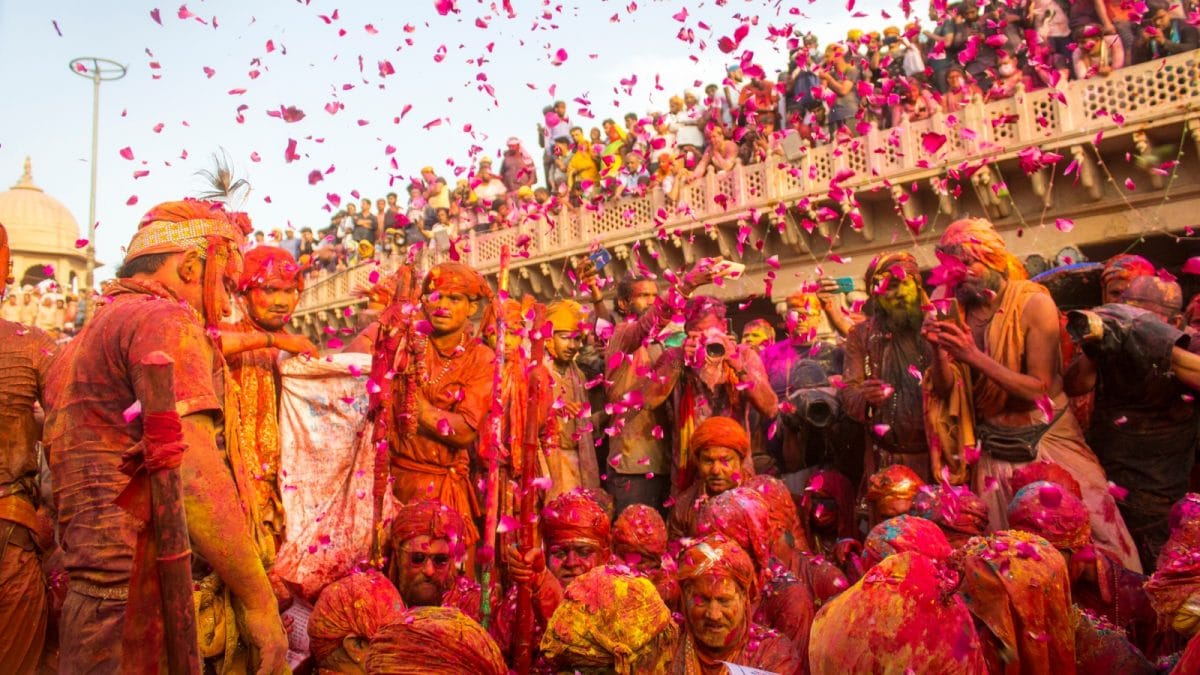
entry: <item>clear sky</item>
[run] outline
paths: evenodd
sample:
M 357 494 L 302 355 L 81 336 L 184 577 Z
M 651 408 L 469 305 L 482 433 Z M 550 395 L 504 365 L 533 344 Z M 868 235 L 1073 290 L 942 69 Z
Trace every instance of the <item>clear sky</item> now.
M 518 136 L 536 154 L 536 126 L 542 107 L 555 99 L 568 100 L 575 123 L 664 109 L 668 95 L 722 78 L 725 67 L 748 49 L 769 73 L 782 68 L 787 47 L 768 37 L 786 26 L 820 35 L 822 43 L 844 37 L 848 28 L 878 29 L 904 21 L 900 0 L 783 1 L 777 0 L 579 0 L 559 2 L 512 1 L 512 18 L 499 1 L 457 0 L 458 12 L 440 16 L 436 0 L 396 0 L 389 2 L 302 0 L 193 0 L 184 5 L 138 0 L 0 0 L 0 88 L 6 100 L 0 108 L 0 188 L 16 183 L 24 156 L 32 156 L 35 182 L 73 211 L 86 237 L 91 123 L 91 82 L 69 72 L 68 61 L 79 56 L 102 56 L 129 65 L 127 78 L 101 86 L 97 254 L 110 265 L 98 272 L 99 279 L 110 278 L 141 215 L 156 202 L 193 195 L 205 187 L 195 172 L 212 166 L 211 155 L 223 148 L 254 190 L 244 206 L 260 229 L 327 225 L 330 200 L 351 199 L 353 190 L 375 199 L 391 189 L 403 194 L 404 179 L 431 164 L 446 178 L 470 161 L 472 149 L 495 155 L 509 136 Z M 750 33 L 732 54 L 721 54 L 716 43 L 744 22 L 751 23 Z M 305 113 L 298 122 L 267 114 L 289 105 Z M 285 159 L 290 139 L 296 141 L 297 160 Z M 682 28 L 695 35 L 690 43 L 677 38 Z M 309 185 L 312 171 L 320 171 L 322 181 Z M 559 49 L 566 50 L 565 62 L 553 63 Z

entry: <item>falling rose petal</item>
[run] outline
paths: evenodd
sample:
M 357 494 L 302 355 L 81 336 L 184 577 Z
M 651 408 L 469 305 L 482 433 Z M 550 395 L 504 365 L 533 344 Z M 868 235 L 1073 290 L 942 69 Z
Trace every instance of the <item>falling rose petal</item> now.
M 297 141 L 294 139 L 289 139 L 285 152 L 285 159 L 287 163 L 300 159 L 300 155 L 296 152 L 297 146 Z
M 127 160 L 134 160 L 134 154 L 131 148 L 127 146 L 120 150 L 119 153 L 121 157 Z
M 1191 275 L 1200 275 L 1200 256 L 1194 256 L 1187 260 L 1182 267 L 1181 273 Z
M 891 430 L 891 426 L 887 424 L 876 424 L 872 426 L 872 432 L 876 438 L 883 438 Z
M 324 175 L 320 170 L 314 169 L 309 173 L 308 177 L 308 181 L 309 185 L 314 185 L 319 182 L 323 180 Z
M 87 246 L 90 240 L 83 238 L 85 239 L 77 239 L 75 242 L 75 248 L 83 248 Z
M 452 12 L 457 14 L 459 11 L 456 0 L 435 0 L 434 4 L 436 10 L 440 15 L 445 16 Z
M 162 23 L 160 11 L 157 7 L 149 11 L 150 16 L 154 22 L 161 26 L 163 25 Z
M 126 204 L 127 206 L 131 206 L 138 203 L 138 199 L 137 195 L 132 195 L 127 199 Z
M 1132 191 L 1136 189 L 1136 184 L 1131 178 L 1127 178 L 1124 182 L 1124 186 L 1127 190 Z
M 451 432 L 451 427 L 448 419 L 444 418 L 440 418 L 436 424 L 439 435 L 444 436 L 449 436 Z
M 1038 498 L 1041 505 L 1048 509 L 1057 509 L 1062 502 L 1063 494 L 1062 490 L 1058 485 L 1052 484 L 1041 486 L 1038 491 Z
M 1066 233 L 1072 231 L 1074 226 L 1073 220 L 1065 218 L 1056 218 L 1055 223 L 1055 227 L 1060 231 Z
M 934 154 L 943 147 L 947 140 L 946 136 L 942 134 L 934 132 L 925 132 L 922 136 L 922 144 L 923 148 L 927 154 Z
M 560 66 L 567 60 L 568 56 L 567 52 L 564 48 L 559 48 L 554 53 L 551 59 L 551 64 L 555 66 Z
M 920 369 L 914 364 L 910 364 L 907 369 L 908 374 L 918 381 L 918 383 L 922 382 L 923 375 Z
M 547 476 L 539 476 L 534 479 L 531 484 L 536 490 L 548 491 L 552 486 L 552 480 Z
M 1108 492 L 1116 501 L 1124 501 L 1130 491 L 1126 488 L 1122 487 L 1115 484 L 1110 481 L 1108 484 Z
M 984 485 L 985 491 L 990 492 L 995 491 L 999 487 L 999 483 L 997 478 L 989 476 L 985 478 Z
M 1054 406 L 1049 396 L 1043 396 L 1034 403 L 1045 416 L 1047 420 L 1053 419 L 1054 413 Z
M 517 519 L 511 516 L 504 515 L 499 518 L 497 526 L 497 532 L 501 534 L 516 531 L 519 526 Z
M 128 408 L 123 411 L 123 417 L 126 423 L 130 423 L 140 415 L 142 410 L 142 405 L 140 400 L 135 400 Z

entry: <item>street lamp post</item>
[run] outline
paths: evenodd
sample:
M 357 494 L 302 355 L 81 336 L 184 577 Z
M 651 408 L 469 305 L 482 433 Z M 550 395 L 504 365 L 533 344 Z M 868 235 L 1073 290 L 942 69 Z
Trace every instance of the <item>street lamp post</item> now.
M 94 286 L 94 273 L 96 265 L 95 241 L 96 231 L 96 208 L 98 160 L 99 105 L 100 82 L 119 80 L 127 74 L 127 66 L 108 59 L 96 57 L 79 57 L 71 61 L 69 65 L 71 72 L 91 80 L 93 85 L 92 137 L 90 189 L 88 224 L 88 241 L 86 253 L 85 291 L 82 295 L 82 305 L 85 323 L 90 317 L 93 309 L 92 297 Z

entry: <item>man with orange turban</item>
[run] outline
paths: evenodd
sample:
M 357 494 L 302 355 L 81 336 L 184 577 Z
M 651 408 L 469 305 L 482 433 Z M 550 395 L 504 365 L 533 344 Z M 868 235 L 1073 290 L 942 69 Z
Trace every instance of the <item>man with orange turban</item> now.
M 362 572 L 355 572 L 327 586 L 321 593 L 308 620 L 307 629 L 316 669 L 322 673 L 361 673 L 369 651 L 369 642 L 376 637 L 383 627 L 399 619 L 406 609 L 399 594 L 385 576 L 373 569 Z
M 564 599 L 552 616 L 540 644 L 543 655 L 559 672 L 594 672 L 598 669 L 620 675 L 664 672 L 675 649 L 679 630 L 667 608 L 649 580 L 622 572 L 621 568 L 600 566 L 587 572 L 566 590 Z
M 141 480 L 129 481 L 121 466 L 132 471 L 143 447 L 157 450 L 145 459 L 150 471 L 179 467 L 194 570 L 210 569 L 226 603 L 227 615 L 239 620 L 223 622 L 227 644 L 243 643 L 257 653 L 260 672 L 282 672 L 287 643 L 259 544 L 254 538 L 251 490 L 245 468 L 234 461 L 236 439 L 226 436 L 224 448 L 216 443 L 223 414 L 237 413 L 226 408 L 223 360 L 210 335 L 233 305 L 227 291 L 241 275 L 241 244 L 250 225 L 244 214 L 227 213 L 219 202 L 189 200 L 159 204 L 144 216 L 127 249 L 125 260 L 104 293 L 109 300 L 59 356 L 51 370 L 46 432 L 65 563 L 71 586 L 62 611 L 60 673 L 161 670 L 165 639 L 154 580 L 154 548 L 145 526 L 140 532 L 117 499 L 133 508 L 144 500 Z M 136 403 L 146 398 L 144 375 L 148 355 L 163 351 L 174 360 L 174 395 L 180 423 L 161 413 L 141 414 Z
M 962 314 L 927 323 L 923 332 L 934 348 L 933 362 L 923 379 L 931 463 L 935 476 L 946 466 L 952 484 L 971 482 L 975 492 L 988 503 L 991 530 L 1003 530 L 1007 525 L 1007 503 L 1013 497 L 1009 478 L 1020 466 L 1040 458 L 1052 460 L 1072 472 L 1082 487 L 1097 543 L 1120 554 L 1125 566 L 1140 572 L 1137 554 L 1096 457 L 1087 446 L 1064 391 L 1059 344 L 1059 318 L 1055 302 L 1043 286 L 1026 280 L 1024 270 L 988 220 L 966 219 L 949 224 L 938 247 L 945 290 L 954 295 Z M 966 458 L 975 446 L 982 452 L 974 467 Z
M 403 504 L 418 499 L 435 499 L 458 512 L 463 520 L 468 569 L 473 566 L 474 550 L 480 536 L 474 521 L 484 513 L 470 475 L 474 449 L 491 406 L 495 355 L 476 334 L 471 320 L 483 308 L 480 326 L 491 326 L 495 316 L 492 291 L 483 276 L 465 264 L 447 261 L 432 268 L 420 285 L 420 313 L 407 314 L 414 298 L 396 296 L 378 321 L 370 326 L 355 340 L 356 344 L 375 344 L 371 386 L 392 388 L 385 422 L 394 496 Z M 395 370 L 401 362 L 406 364 L 401 373 Z
M 919 335 L 924 316 L 922 308 L 928 304 L 916 259 L 908 251 L 879 255 L 868 267 L 864 280 L 870 298 L 864 309 L 869 318 L 851 329 L 846 343 L 845 384 L 841 396 L 847 415 L 865 426 L 867 451 L 864 463 L 864 474 L 869 475 L 892 464 L 902 464 L 914 470 L 925 483 L 933 480 L 925 435 L 920 378 L 913 376 L 929 366 L 932 347 Z
M 270 541 L 273 548 L 282 540 L 284 523 L 278 480 L 280 457 L 278 394 L 279 375 L 277 362 L 280 352 L 302 353 L 315 356 L 318 350 L 306 337 L 286 332 L 285 327 L 299 300 L 304 281 L 301 268 L 286 250 L 269 246 L 258 246 L 245 253 L 236 299 L 240 320 L 235 323 L 223 323 L 221 327 L 221 346 L 236 387 L 231 394 L 237 399 L 239 413 L 236 427 L 227 424 L 226 434 L 237 434 L 240 447 L 252 476 L 262 541 Z
M 548 458 L 552 484 L 546 497 L 551 499 L 577 487 L 600 488 L 600 476 L 591 423 L 591 413 L 587 391 L 587 378 L 575 361 L 582 343 L 581 325 L 584 319 L 582 305 L 572 300 L 562 300 L 547 306 L 546 320 L 551 324 L 552 332 L 547 341 L 547 351 L 551 357 L 550 375 L 554 384 L 552 412 L 557 421 L 558 439 L 557 448 Z
M 390 539 L 388 577 L 399 591 L 407 607 L 440 605 L 457 607 L 474 618 L 479 612 L 480 590 L 476 583 L 455 573 L 466 560 L 467 526 L 459 513 L 437 500 L 419 499 L 401 507 L 392 521 Z
M 751 473 L 748 469 L 746 460 L 750 452 L 750 440 L 743 426 L 735 420 L 727 417 L 714 416 L 704 420 L 695 430 L 691 437 L 688 453 L 692 460 L 693 477 L 690 487 L 677 496 L 668 520 L 668 535 L 671 540 L 695 535 L 696 514 L 704 501 L 739 485 Z
M 436 607 L 418 607 L 407 611 L 395 621 L 382 628 L 371 641 L 365 671 L 369 675 L 425 675 L 429 673 L 453 673 L 467 675 L 505 675 L 509 672 L 498 648 L 485 629 L 472 619 L 456 609 Z
M 48 601 L 39 555 L 52 532 L 48 519 L 38 513 L 40 498 L 37 449 L 39 425 L 35 417 L 35 403 L 41 402 L 44 408 L 46 380 L 56 348 L 54 338 L 39 329 L 0 319 L 0 372 L 5 373 L 0 389 L 0 486 L 0 556 L 0 629 L 0 664 L 8 664 L 16 672 L 33 672 L 38 665 L 46 635 Z M 10 255 L 7 232 L 0 224 L 0 297 L 8 284 Z
M 737 543 L 720 535 L 711 535 L 692 544 L 679 555 L 677 576 L 683 592 L 684 632 L 669 671 L 675 675 L 716 675 L 727 672 L 725 662 L 785 675 L 803 673 L 805 657 L 791 640 L 752 621 L 752 602 L 759 592 L 758 574 L 749 556 Z
M 870 526 L 883 520 L 908 513 L 919 490 L 924 484 L 921 478 L 914 470 L 903 464 L 893 464 L 870 476 L 867 481 L 865 499 L 870 509 Z
M 615 521 L 612 530 L 612 552 L 614 559 L 644 575 L 654 584 L 667 607 L 674 610 L 679 607 L 679 588 L 672 574 L 664 568 L 663 561 L 668 542 L 666 524 L 657 510 L 643 504 L 635 504 L 626 508 Z
M 1156 270 L 1153 264 L 1142 256 L 1130 254 L 1119 254 L 1105 261 L 1101 274 L 1101 282 L 1102 304 L 1118 303 L 1123 301 L 1123 297 L 1135 278 L 1150 277 L 1155 276 Z

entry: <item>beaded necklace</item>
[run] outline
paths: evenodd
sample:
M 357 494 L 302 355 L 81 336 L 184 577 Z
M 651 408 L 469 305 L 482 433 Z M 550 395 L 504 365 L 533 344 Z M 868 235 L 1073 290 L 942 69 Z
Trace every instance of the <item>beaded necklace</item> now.
M 443 356 L 435 345 L 431 341 L 429 345 L 432 349 L 433 354 L 438 360 L 443 362 L 440 372 L 434 377 L 430 378 L 427 371 L 424 386 L 431 387 L 438 384 L 449 371 L 453 365 L 454 359 L 461 355 L 465 351 L 466 331 L 461 331 L 459 343 L 453 348 L 449 356 Z

